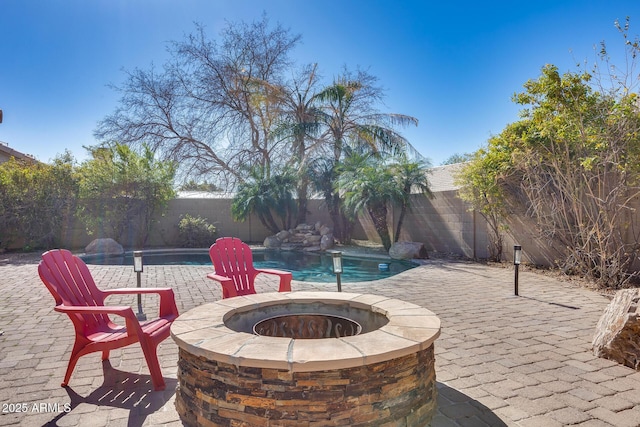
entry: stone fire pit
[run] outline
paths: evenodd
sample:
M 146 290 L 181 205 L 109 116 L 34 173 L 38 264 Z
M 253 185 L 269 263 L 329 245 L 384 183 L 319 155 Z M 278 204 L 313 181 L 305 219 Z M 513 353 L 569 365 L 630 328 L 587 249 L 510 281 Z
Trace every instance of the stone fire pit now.
M 440 321 L 431 311 L 410 303 L 376 295 L 328 292 L 261 293 L 227 299 L 197 307 L 181 315 L 172 325 L 171 335 L 179 347 L 178 382 L 176 406 L 184 425 L 246 426 L 366 426 L 389 425 L 424 426 L 431 420 L 436 404 L 436 394 L 433 343 L 440 333 Z

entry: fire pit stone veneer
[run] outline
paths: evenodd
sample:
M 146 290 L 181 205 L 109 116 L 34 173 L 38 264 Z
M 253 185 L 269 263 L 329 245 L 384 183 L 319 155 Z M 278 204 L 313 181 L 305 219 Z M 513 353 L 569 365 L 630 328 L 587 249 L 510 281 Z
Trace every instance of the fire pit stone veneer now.
M 436 394 L 433 344 L 440 332 L 440 321 L 431 311 L 410 303 L 377 295 L 328 292 L 261 293 L 227 299 L 197 307 L 181 315 L 172 325 L 171 334 L 179 348 L 178 383 L 176 406 L 183 424 L 193 426 L 426 426 L 435 412 Z M 292 316 L 290 314 L 335 316 L 350 319 L 363 326 L 358 335 L 315 339 L 256 335 L 252 328 L 265 319 Z M 282 321 L 282 332 L 287 329 Z

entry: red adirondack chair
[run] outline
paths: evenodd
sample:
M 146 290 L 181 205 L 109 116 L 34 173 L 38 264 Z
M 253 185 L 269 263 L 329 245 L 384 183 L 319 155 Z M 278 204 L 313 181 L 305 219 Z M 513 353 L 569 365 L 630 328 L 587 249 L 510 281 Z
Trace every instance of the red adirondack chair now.
M 209 250 L 210 257 L 214 266 L 215 272 L 207 275 L 207 277 L 220 283 L 223 289 L 223 298 L 226 298 L 256 293 L 254 285 L 254 280 L 257 274 L 263 273 L 276 275 L 280 277 L 279 292 L 287 292 L 291 291 L 291 287 L 292 273 L 273 269 L 256 269 L 253 264 L 253 259 L 252 252 L 248 245 L 244 243 L 239 239 L 231 237 L 224 237 L 216 240 Z
M 163 390 L 165 386 L 157 356 L 157 345 L 169 336 L 171 323 L 179 316 L 172 288 L 140 288 L 101 290 L 97 288 L 89 270 L 83 261 L 66 250 L 59 249 L 45 252 L 38 268 L 40 277 L 56 301 L 55 311 L 67 314 L 73 323 L 75 330 L 75 341 L 62 386 L 67 386 L 74 368 L 79 358 L 89 353 L 102 351 L 102 360 L 107 360 L 111 350 L 139 342 L 148 365 L 155 390 Z M 144 322 L 139 322 L 130 306 L 104 306 L 105 298 L 110 295 L 119 294 L 139 294 L 155 293 L 159 295 L 159 318 Z M 108 315 L 116 315 L 124 318 L 125 326 L 120 326 L 112 322 Z

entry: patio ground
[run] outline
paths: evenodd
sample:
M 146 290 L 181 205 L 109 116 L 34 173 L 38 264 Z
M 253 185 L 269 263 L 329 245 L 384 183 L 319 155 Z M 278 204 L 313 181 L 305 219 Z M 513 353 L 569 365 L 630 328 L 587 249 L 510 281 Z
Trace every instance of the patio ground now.
M 442 321 L 442 335 L 435 343 L 438 390 L 438 412 L 432 426 L 618 426 L 640 426 L 640 373 L 607 360 L 594 357 L 589 349 L 595 326 L 609 300 L 598 293 L 548 276 L 526 271 L 520 273 L 520 297 L 513 297 L 513 270 L 467 262 L 436 259 L 389 279 L 367 283 L 343 283 L 343 290 L 383 295 L 416 303 L 436 313 Z M 170 338 L 160 345 L 159 354 L 168 389 L 163 392 L 151 392 L 150 378 L 139 347 L 134 345 L 122 350 L 113 351 L 109 362 L 102 364 L 99 352 L 81 358 L 72 376 L 69 389 L 60 387 L 73 341 L 73 330 L 68 318 L 53 311 L 54 301 L 37 276 L 37 258 L 15 258 L 0 256 L 0 403 L 0 425 L 119 426 L 182 426 L 174 407 L 176 377 L 177 347 Z M 222 296 L 219 287 L 204 277 L 212 270 L 206 266 L 145 266 L 142 286 L 169 286 L 174 288 L 181 313 Z M 108 266 L 89 266 L 100 288 L 135 286 L 135 274 L 130 267 Z M 293 290 L 334 290 L 336 285 L 293 282 Z M 270 277 L 259 277 L 258 292 L 275 291 L 277 287 Z M 146 314 L 153 314 L 155 300 L 150 297 L 144 299 Z M 135 307 L 135 300 L 125 301 Z

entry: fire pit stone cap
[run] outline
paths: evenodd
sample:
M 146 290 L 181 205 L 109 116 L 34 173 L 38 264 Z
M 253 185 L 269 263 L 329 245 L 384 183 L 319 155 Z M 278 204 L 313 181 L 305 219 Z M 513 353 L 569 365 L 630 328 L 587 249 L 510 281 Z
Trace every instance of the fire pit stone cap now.
M 194 355 L 239 366 L 278 369 L 296 372 L 303 372 L 354 367 L 395 358 L 430 347 L 440 334 L 440 320 L 435 314 L 424 308 L 408 302 L 382 296 L 367 294 L 305 291 L 286 293 L 265 293 L 226 299 L 196 307 L 183 314 L 174 321 L 171 330 L 172 337 L 179 347 Z M 229 329 L 224 321 L 235 313 L 282 304 L 291 303 L 312 303 L 339 304 L 380 313 L 390 319 L 387 324 L 371 332 L 349 337 L 318 339 L 297 339 L 259 336 Z

